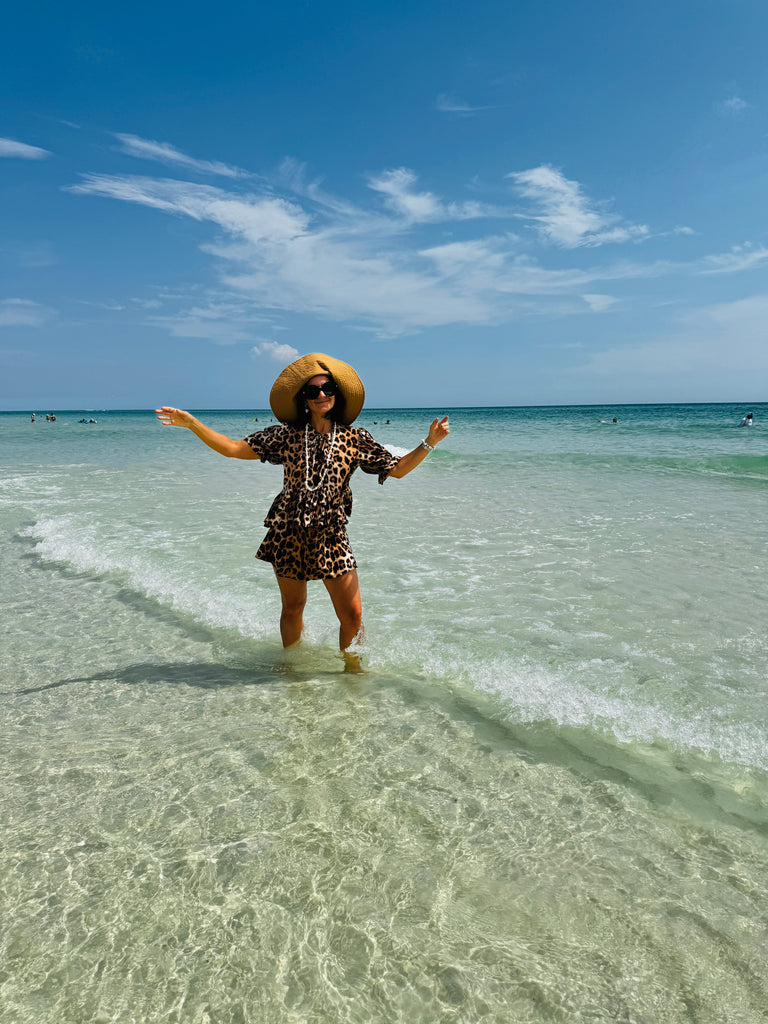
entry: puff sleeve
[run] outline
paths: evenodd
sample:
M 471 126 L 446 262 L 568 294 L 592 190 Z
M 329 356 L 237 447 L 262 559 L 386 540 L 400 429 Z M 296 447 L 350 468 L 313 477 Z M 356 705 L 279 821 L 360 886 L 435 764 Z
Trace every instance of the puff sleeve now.
M 373 438 L 369 432 L 363 428 L 357 428 L 357 464 L 366 474 L 378 475 L 379 484 L 383 484 L 399 461 L 399 457 L 393 455 Z
M 261 461 L 276 465 L 284 464 L 289 437 L 288 432 L 290 428 L 283 425 L 274 425 L 243 438 L 258 456 Z

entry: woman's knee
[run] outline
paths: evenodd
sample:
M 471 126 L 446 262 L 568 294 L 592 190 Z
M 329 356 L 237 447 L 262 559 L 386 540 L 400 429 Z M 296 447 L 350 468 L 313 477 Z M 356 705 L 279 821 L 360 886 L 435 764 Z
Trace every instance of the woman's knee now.
M 362 605 L 356 570 L 340 577 L 325 580 L 325 585 L 331 598 L 338 619 L 343 626 L 358 629 L 362 621 Z
M 289 617 L 297 617 L 302 615 L 306 604 L 306 597 L 293 596 L 287 597 L 283 594 L 282 603 L 282 612 Z
M 282 610 L 283 614 L 289 617 L 297 617 L 301 616 L 305 607 L 307 598 L 307 592 L 306 583 L 278 577 L 278 582 L 281 596 Z
M 339 603 L 336 608 L 337 616 L 339 620 L 343 625 L 359 629 L 362 624 L 362 608 L 359 593 L 350 600 Z

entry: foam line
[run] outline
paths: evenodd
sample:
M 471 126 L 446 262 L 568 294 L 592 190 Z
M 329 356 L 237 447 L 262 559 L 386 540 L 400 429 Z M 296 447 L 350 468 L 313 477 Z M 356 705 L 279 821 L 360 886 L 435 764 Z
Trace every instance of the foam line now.
M 370 667 L 408 675 L 418 674 L 500 696 L 511 719 L 524 724 L 545 721 L 613 736 L 620 743 L 664 741 L 679 749 L 693 749 L 736 764 L 768 771 L 768 738 L 755 722 L 717 719 L 716 714 L 693 710 L 690 719 L 659 704 L 600 691 L 600 678 L 596 671 L 594 688 L 584 684 L 566 670 L 552 670 L 527 657 L 481 653 L 456 645 L 441 632 L 413 634 L 409 612 L 400 610 L 369 633 L 366 649 Z M 36 541 L 34 551 L 45 561 L 63 564 L 83 573 L 120 574 L 139 593 L 189 615 L 206 625 L 231 629 L 251 638 L 274 641 L 280 605 L 275 591 L 240 594 L 232 581 L 225 580 L 215 587 L 194 579 L 194 564 L 179 569 L 176 560 L 167 568 L 151 562 L 149 555 L 130 549 L 130 539 L 98 539 L 98 525 L 75 515 L 42 518 L 21 534 Z M 335 628 L 328 630 L 332 615 L 322 602 L 313 602 L 311 614 L 323 615 L 325 624 L 318 629 L 310 623 L 308 642 L 333 644 Z

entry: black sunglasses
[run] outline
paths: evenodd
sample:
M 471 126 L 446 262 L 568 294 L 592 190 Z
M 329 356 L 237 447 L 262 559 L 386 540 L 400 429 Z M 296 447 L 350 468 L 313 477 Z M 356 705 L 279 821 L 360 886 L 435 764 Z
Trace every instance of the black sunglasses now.
M 335 381 L 331 379 L 320 385 L 310 384 L 306 384 L 302 389 L 300 393 L 301 397 L 308 400 L 313 400 L 317 399 L 322 391 L 328 398 L 339 394 L 339 388 Z

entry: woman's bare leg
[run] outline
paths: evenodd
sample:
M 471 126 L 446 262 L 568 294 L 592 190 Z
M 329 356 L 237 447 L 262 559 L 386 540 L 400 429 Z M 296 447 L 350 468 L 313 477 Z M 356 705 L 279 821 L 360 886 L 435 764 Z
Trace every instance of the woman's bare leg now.
M 339 577 L 323 580 L 333 604 L 334 609 L 340 624 L 339 637 L 340 650 L 345 651 L 362 632 L 362 613 L 361 598 L 357 571 L 353 570 Z
M 306 603 L 307 593 L 306 581 L 300 581 L 289 578 L 276 576 L 281 595 L 282 607 L 280 621 L 280 629 L 283 646 L 287 648 L 292 647 L 300 641 L 303 629 L 303 611 Z

